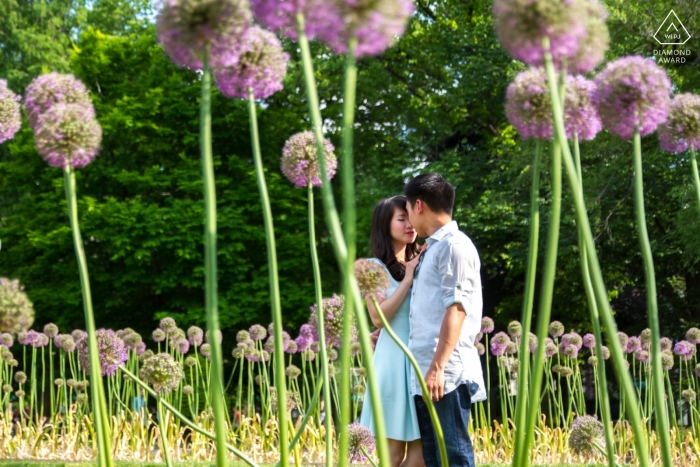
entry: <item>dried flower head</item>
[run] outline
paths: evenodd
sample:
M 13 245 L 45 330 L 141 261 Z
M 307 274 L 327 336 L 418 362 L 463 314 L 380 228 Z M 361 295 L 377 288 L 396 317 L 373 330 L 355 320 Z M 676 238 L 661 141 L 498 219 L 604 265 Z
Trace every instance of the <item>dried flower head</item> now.
M 7 81 L 0 78 L 0 143 L 13 138 L 21 126 L 20 103 L 21 97 L 12 92 L 7 86 Z
M 531 65 L 540 66 L 544 63 L 543 37 L 549 38 L 549 48 L 556 63 L 560 63 L 567 58 L 571 60 L 575 57 L 586 34 L 586 19 L 588 11 L 585 5 L 585 0 L 494 0 L 493 7 L 496 33 L 503 47 L 515 58 Z
M 26 395 L 25 391 L 21 390 L 17 390 L 16 392 L 15 390 L 15 395 L 20 399 L 22 399 Z
M 9 384 L 3 384 L 2 387 L 3 392 L 7 394 L 8 394 L 13 392 L 13 389 L 11 385 Z
M 309 131 L 304 131 L 293 135 L 286 142 L 283 148 L 281 167 L 283 174 L 297 187 L 307 187 L 310 182 L 315 187 L 320 187 L 322 182 L 320 174 L 320 168 L 317 155 L 317 150 L 316 139 L 313 132 Z M 326 171 L 329 181 L 335 174 L 338 162 L 334 153 L 334 147 L 325 137 L 323 141 Z
M 140 376 L 152 386 L 155 391 L 161 395 L 165 395 L 177 387 L 180 382 L 184 377 L 183 369 L 180 363 L 173 359 L 173 357 L 166 353 L 160 353 L 152 357 L 145 361 L 140 371 Z
M 482 319 L 481 324 L 481 328 L 480 332 L 486 334 L 490 334 L 494 329 L 494 320 L 489 317 L 484 316 Z
M 94 115 L 93 107 L 80 104 L 66 104 L 60 103 L 53 106 L 41 116 L 38 123 L 35 127 L 35 142 L 37 150 L 44 160 L 53 167 L 62 168 L 69 166 L 76 168 L 83 167 L 93 161 L 99 150 L 102 137 L 102 130 Z
M 569 447 L 577 454 L 589 455 L 595 452 L 595 444 L 601 446 L 605 446 L 604 433 L 604 427 L 602 423 L 593 416 L 586 415 L 584 416 L 579 416 L 572 422 L 569 438 Z
M 255 99 L 263 99 L 275 93 L 283 88 L 282 82 L 286 73 L 289 55 L 283 51 L 281 42 L 274 34 L 257 26 L 253 26 L 247 30 L 241 41 L 239 59 L 234 65 L 220 68 L 214 68 L 214 72 L 218 89 L 227 97 L 248 99 L 248 93 L 250 88 Z
M 564 326 L 561 322 L 557 321 L 552 321 L 549 326 L 549 332 L 552 337 L 559 337 L 563 335 L 565 331 L 565 327 Z
M 52 72 L 37 77 L 28 85 L 24 103 L 30 125 L 36 132 L 40 120 L 51 108 L 58 104 L 75 104 L 85 109 L 87 116 L 91 119 L 95 118 L 94 109 L 88 91 L 84 84 L 72 74 L 63 74 Z
M 101 368 L 101 374 L 104 376 L 114 375 L 118 367 L 127 361 L 128 355 L 126 348 L 122 339 L 118 338 L 113 330 L 103 329 L 96 330 L 96 340 Z M 88 339 L 81 339 L 77 344 L 78 358 L 81 368 L 89 375 L 91 372 L 88 345 Z
M 553 122 L 551 106 L 551 99 L 548 87 L 546 74 L 542 68 L 531 68 L 519 73 L 507 88 L 505 108 L 508 121 L 516 129 L 523 139 L 535 138 L 548 139 L 553 136 Z
M 385 268 L 376 262 L 362 258 L 355 261 L 355 274 L 362 296 L 367 297 L 373 296 L 378 300 L 383 300 L 387 290 L 390 285 L 389 277 Z
M 60 378 L 58 378 L 54 380 L 54 385 L 58 387 L 62 387 L 64 383 L 64 380 Z
M 565 131 L 568 139 L 573 139 L 576 134 L 580 140 L 592 140 L 602 130 L 602 123 L 598 115 L 596 107 L 591 103 L 591 96 L 595 88 L 595 83 L 581 76 L 574 77 L 567 75 L 566 80 L 566 90 L 564 114 Z
M 657 126 L 666 120 L 670 102 L 671 82 L 665 71 L 652 60 L 639 56 L 627 56 L 608 63 L 595 79 L 596 86 L 591 98 L 606 129 L 625 139 L 631 139 L 636 127 L 642 136 L 656 131 Z
M 348 437 L 350 462 L 355 463 L 364 463 L 367 459 L 363 452 L 363 448 L 368 454 L 372 453 L 375 447 L 375 441 L 370 430 L 367 428 L 362 426 L 358 423 L 353 423 L 347 426 L 348 433 Z
M 196 69 L 202 69 L 202 60 L 205 50 L 209 50 L 210 64 L 213 68 L 230 66 L 236 63 L 239 55 L 241 38 L 250 25 L 252 17 L 248 2 L 240 0 L 162 0 L 157 17 L 158 37 L 166 52 L 175 63 L 181 66 Z
M 10 280 L 0 276 L 0 330 L 7 333 L 14 334 L 27 331 L 34 321 L 34 310 L 33 305 L 24 291 L 24 288 L 18 280 Z
M 680 153 L 692 148 L 695 150 L 700 150 L 700 96 L 688 93 L 683 93 L 675 96 L 672 100 L 670 104 L 668 116 L 666 122 L 659 126 L 659 135 L 660 145 L 663 150 L 674 153 Z

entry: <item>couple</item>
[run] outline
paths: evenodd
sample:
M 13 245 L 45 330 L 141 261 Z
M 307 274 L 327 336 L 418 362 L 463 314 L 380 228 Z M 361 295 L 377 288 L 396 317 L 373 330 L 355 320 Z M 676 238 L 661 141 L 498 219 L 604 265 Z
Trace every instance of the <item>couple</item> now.
M 422 394 L 420 383 L 405 355 L 386 333 L 380 333 L 373 358 L 382 400 L 392 467 L 439 467 L 439 448 L 424 397 L 433 401 L 444 435 L 450 467 L 474 467 L 474 454 L 468 431 L 471 403 L 484 400 L 486 396 L 480 360 L 474 342 L 480 327 L 482 312 L 482 299 L 479 258 L 475 246 L 452 219 L 455 189 L 437 173 L 428 173 L 412 178 L 404 188 L 405 196 L 397 196 L 379 201 L 374 210 L 371 234 L 371 245 L 376 261 L 387 269 L 391 284 L 380 306 L 391 327 L 408 347 L 418 363 L 425 378 L 429 394 Z M 371 404 L 366 393 L 360 423 L 375 432 Z M 372 303 L 368 298 L 367 305 L 372 321 L 379 328 L 383 326 Z M 427 239 L 422 250 L 416 243 L 417 235 Z

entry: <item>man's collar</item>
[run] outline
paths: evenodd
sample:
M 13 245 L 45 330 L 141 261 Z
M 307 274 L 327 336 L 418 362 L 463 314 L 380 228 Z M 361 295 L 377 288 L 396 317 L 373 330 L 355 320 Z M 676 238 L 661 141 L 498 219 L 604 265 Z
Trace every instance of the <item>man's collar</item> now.
M 458 229 L 457 221 L 453 220 L 446 224 L 435 232 L 430 236 L 426 240 L 429 244 L 441 241 L 448 233 L 459 230 Z

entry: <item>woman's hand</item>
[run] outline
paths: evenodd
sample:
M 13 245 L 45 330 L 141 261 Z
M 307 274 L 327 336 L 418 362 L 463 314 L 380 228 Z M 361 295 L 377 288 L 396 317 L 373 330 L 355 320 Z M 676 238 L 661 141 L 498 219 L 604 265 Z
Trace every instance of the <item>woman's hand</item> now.
M 418 255 L 405 264 L 406 266 L 404 280 L 408 280 L 412 283 L 414 275 L 415 270 L 418 264 L 419 264 L 420 258 L 423 253 L 423 249 L 422 248 Z

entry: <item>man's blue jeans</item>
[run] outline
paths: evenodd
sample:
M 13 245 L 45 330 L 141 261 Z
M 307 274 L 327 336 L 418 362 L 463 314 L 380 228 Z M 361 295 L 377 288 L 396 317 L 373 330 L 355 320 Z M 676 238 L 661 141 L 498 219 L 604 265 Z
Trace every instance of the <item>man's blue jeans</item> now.
M 440 401 L 433 403 L 442 428 L 448 457 L 449 467 L 475 467 L 473 447 L 469 436 L 468 429 L 471 406 L 471 396 L 467 384 L 462 384 L 453 391 L 444 395 Z M 422 446 L 424 460 L 427 467 L 440 467 L 439 447 L 427 406 L 421 396 L 414 396 L 418 422 L 421 434 Z

